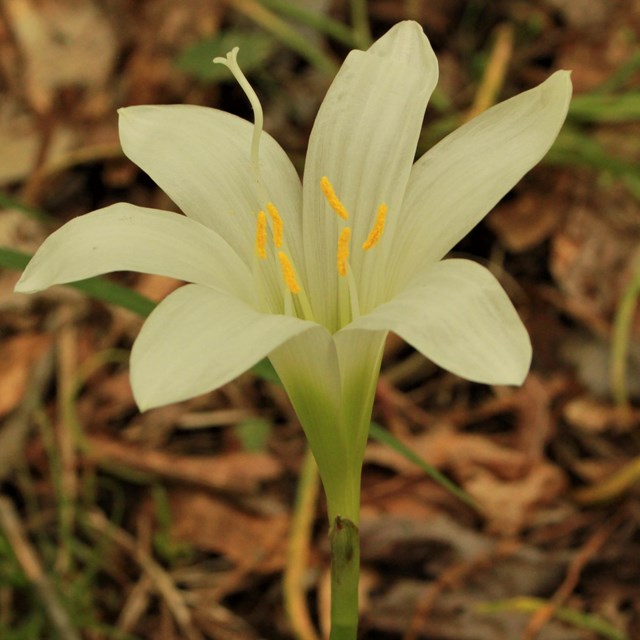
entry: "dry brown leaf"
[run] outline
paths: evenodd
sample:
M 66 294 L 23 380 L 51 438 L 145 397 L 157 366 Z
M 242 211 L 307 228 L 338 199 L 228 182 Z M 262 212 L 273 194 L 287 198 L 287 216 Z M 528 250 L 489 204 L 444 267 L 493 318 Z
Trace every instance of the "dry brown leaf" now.
M 536 191 L 526 191 L 517 198 L 500 206 L 487 219 L 487 223 L 498 236 L 505 247 L 514 252 L 521 252 L 539 245 L 551 235 L 559 223 L 561 212 L 548 205 L 548 194 Z
M 569 211 L 565 223 L 553 236 L 550 269 L 561 290 L 571 300 L 573 305 L 580 305 L 597 317 L 610 320 L 617 306 L 621 292 L 630 277 L 634 257 L 638 252 L 638 241 L 640 237 L 637 211 L 623 200 L 618 214 L 604 216 L 600 210 L 587 203 L 576 206 Z
M 409 448 L 428 463 L 440 469 L 444 468 L 451 469 L 456 476 L 463 478 L 474 473 L 477 468 L 488 468 L 502 478 L 517 478 L 522 476 L 530 462 L 528 457 L 521 452 L 498 445 L 486 437 L 476 434 L 458 433 L 447 427 L 403 441 Z M 367 449 L 366 461 L 392 468 L 401 473 L 424 473 L 416 465 L 385 445 L 373 444 Z
M 541 462 L 532 467 L 527 475 L 522 478 L 505 481 L 486 470 L 478 470 L 475 475 L 464 483 L 464 488 L 481 506 L 490 531 L 506 536 L 514 536 L 529 523 L 535 507 L 550 504 L 566 491 L 568 483 L 565 474 L 559 467 L 545 462 Z
M 508 611 L 495 616 L 476 610 L 478 604 L 491 599 L 487 594 L 480 594 L 461 589 L 439 594 L 429 616 L 423 622 L 419 630 L 419 638 L 431 638 L 441 640 L 512 640 L 520 638 L 528 619 L 528 615 L 515 611 Z M 395 582 L 387 589 L 378 594 L 373 605 L 362 619 L 372 637 L 390 634 L 394 637 L 406 633 L 409 623 L 417 607 L 430 585 L 428 582 L 405 578 Z M 544 627 L 544 640 L 585 640 L 594 637 L 561 622 L 552 620 Z M 518 591 L 507 592 L 502 596 L 507 598 Z
M 564 418 L 572 425 L 588 432 L 601 433 L 610 430 L 621 432 L 627 432 L 640 424 L 640 413 L 632 411 L 607 403 L 598 400 L 589 396 L 582 396 L 569 401 L 564 408 Z
M 142 295 L 147 297 L 157 302 L 164 298 L 183 284 L 181 281 L 166 277 L 153 274 L 142 274 L 138 279 L 136 283 L 135 290 Z
M 50 111 L 56 90 L 67 86 L 98 87 L 104 85 L 111 71 L 117 52 L 115 37 L 107 19 L 94 3 L 75 0 L 61 0 L 36 2 L 32 0 L 6 0 L 3 6 L 7 14 L 9 23 L 23 58 L 23 63 L 26 69 L 23 80 L 28 94 L 37 112 Z
M 30 173 L 35 167 L 41 145 L 42 133 L 39 129 L 35 117 L 31 114 L 26 113 L 12 98 L 2 94 L 0 102 L 0 147 L 3 151 L 0 155 L 0 186 L 22 179 Z M 74 145 L 78 137 L 77 133 L 64 125 L 56 127 L 51 136 L 47 150 L 47 161 L 54 164 L 64 157 Z
M 155 450 L 143 449 L 134 445 L 101 436 L 88 436 L 88 457 L 99 464 L 116 464 L 163 477 L 175 481 L 198 485 L 202 487 L 231 492 L 248 492 L 256 490 L 262 482 L 277 478 L 281 472 L 281 466 L 273 457 L 265 453 L 251 452 L 231 452 L 220 455 L 194 456 L 177 455 Z
M 0 344 L 0 395 L 0 416 L 4 416 L 17 406 L 24 394 L 32 366 L 40 357 L 49 346 L 51 342 L 51 337 L 45 334 L 23 334 L 3 340 Z
M 169 496 L 172 520 L 170 532 L 174 539 L 191 544 L 200 550 L 218 553 L 226 557 L 241 568 L 261 573 L 268 573 L 280 570 L 285 565 L 290 517 L 286 512 L 271 514 L 267 516 L 251 514 L 208 492 L 179 489 L 172 489 Z

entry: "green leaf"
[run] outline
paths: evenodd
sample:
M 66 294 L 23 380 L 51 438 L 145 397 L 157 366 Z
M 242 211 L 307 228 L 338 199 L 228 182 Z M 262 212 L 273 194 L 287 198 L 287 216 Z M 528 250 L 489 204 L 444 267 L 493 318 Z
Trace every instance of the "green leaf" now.
M 600 142 L 591 135 L 575 127 L 565 126 L 544 161 L 550 164 L 574 166 L 582 166 L 596 169 L 611 176 L 616 179 L 620 179 L 634 197 L 640 200 L 640 171 L 637 165 L 617 155 L 611 155 Z
M 585 613 L 569 607 L 558 607 L 553 610 L 553 616 L 559 620 L 577 627 L 591 631 L 608 640 L 629 640 L 628 636 L 599 616 Z M 514 611 L 532 614 L 549 605 L 549 601 L 539 598 L 522 596 L 508 599 L 476 604 L 475 608 L 478 612 L 493 614 L 508 611 Z
M 322 33 L 332 38 L 350 48 L 356 48 L 356 43 L 354 35 L 351 29 L 342 23 L 333 19 L 321 10 L 317 11 L 306 7 L 304 3 L 295 3 L 290 0 L 261 0 L 262 5 L 282 15 L 300 23 L 320 33 Z
M 277 44 L 273 38 L 267 35 L 256 32 L 236 30 L 228 30 L 219 34 L 213 38 L 202 40 L 184 50 L 175 61 L 177 67 L 200 80 L 210 82 L 230 82 L 235 80 L 227 68 L 222 65 L 213 63 L 213 58 L 219 56 L 223 57 L 235 47 L 239 47 L 238 61 L 244 73 L 248 74 L 253 70 L 262 67 L 275 51 Z
M 632 122 L 640 120 L 640 92 L 636 91 L 617 95 L 595 93 L 579 95 L 573 98 L 569 111 L 569 117 L 574 121 L 593 123 L 613 123 Z
M 18 199 L 4 192 L 0 191 L 0 208 L 16 209 L 41 222 L 47 223 L 51 223 L 54 219 L 49 215 L 39 209 L 27 205 L 23 203 Z
M 265 452 L 268 440 L 272 430 L 271 422 L 263 418 L 256 417 L 244 420 L 235 426 L 234 432 L 241 442 L 243 450 L 251 452 Z
M 128 288 L 101 277 L 94 277 L 66 285 L 75 288 L 100 301 L 116 305 L 129 310 L 143 317 L 148 316 L 157 304 L 153 301 Z M 24 269 L 31 258 L 29 254 L 5 247 L 0 247 L 0 267 L 18 270 Z

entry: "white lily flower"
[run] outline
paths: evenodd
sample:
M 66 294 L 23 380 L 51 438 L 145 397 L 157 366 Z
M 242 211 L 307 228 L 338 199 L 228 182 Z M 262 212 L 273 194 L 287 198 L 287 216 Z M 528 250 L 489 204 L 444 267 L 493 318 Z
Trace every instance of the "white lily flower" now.
M 125 154 L 154 179 L 186 216 L 121 203 L 76 218 L 48 237 L 29 264 L 15 290 L 29 292 L 115 270 L 131 270 L 166 275 L 189 282 L 162 301 L 146 321 L 131 353 L 131 381 L 136 400 L 142 410 L 193 397 L 223 385 L 268 355 L 293 402 L 319 466 L 332 518 L 341 513 L 357 522 L 360 472 L 386 332 L 393 331 L 434 362 L 469 380 L 493 384 L 520 384 L 530 366 L 531 348 L 528 335 L 504 290 L 486 268 L 465 259 L 441 259 L 547 152 L 565 119 L 572 90 L 568 72 L 557 72 L 541 85 L 493 107 L 448 136 L 414 163 L 414 156 L 427 102 L 438 79 L 438 63 L 419 24 L 403 21 L 365 51 L 351 51 L 328 91 L 312 130 L 302 184 L 284 151 L 262 128 L 260 105 L 230 53 L 224 61 L 249 95 L 256 117 L 255 125 L 216 109 L 184 105 L 131 107 L 120 110 L 120 137 Z

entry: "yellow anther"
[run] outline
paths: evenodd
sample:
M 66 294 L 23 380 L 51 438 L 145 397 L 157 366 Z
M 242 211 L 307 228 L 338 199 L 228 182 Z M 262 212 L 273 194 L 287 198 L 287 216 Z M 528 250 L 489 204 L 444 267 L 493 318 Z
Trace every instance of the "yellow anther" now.
M 289 291 L 294 294 L 300 293 L 300 286 L 297 280 L 293 266 L 287 255 L 281 251 L 278 254 L 284 281 Z
M 283 221 L 277 209 L 273 203 L 269 202 L 267 205 L 267 210 L 272 221 L 273 227 L 273 237 L 275 246 L 279 248 L 282 246 L 283 234 L 283 228 L 284 226 Z
M 262 260 L 266 259 L 266 244 L 267 236 L 266 231 L 267 223 L 264 211 L 259 211 L 257 215 L 256 232 L 255 248 L 257 256 Z
M 379 206 L 375 222 L 366 240 L 362 245 L 362 249 L 368 250 L 376 246 L 380 239 L 383 233 L 388 207 L 384 203 Z
M 351 230 L 349 227 L 345 227 L 341 232 L 338 240 L 337 253 L 337 269 L 340 276 L 347 276 L 347 268 L 349 253 L 349 242 L 351 234 Z
M 320 182 L 321 189 L 329 204 L 336 214 L 345 221 L 348 220 L 349 214 L 344 206 L 337 196 L 329 179 L 325 175 Z

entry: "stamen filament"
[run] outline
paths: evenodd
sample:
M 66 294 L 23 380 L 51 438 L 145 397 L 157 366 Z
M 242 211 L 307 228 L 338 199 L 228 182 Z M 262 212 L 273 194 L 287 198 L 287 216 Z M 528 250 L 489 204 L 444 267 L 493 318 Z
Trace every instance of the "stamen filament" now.
M 284 282 L 288 290 L 293 294 L 300 294 L 301 289 L 296 277 L 295 271 L 287 255 L 281 250 L 278 254 Z
M 328 203 L 337 215 L 344 220 L 348 220 L 349 215 L 347 210 L 340 200 L 337 196 L 331 183 L 325 175 L 320 182 L 321 189 Z
M 259 211 L 257 215 L 255 248 L 257 257 L 262 260 L 266 259 L 266 242 L 267 238 L 266 229 L 267 223 L 264 211 Z
M 345 227 L 341 232 L 338 240 L 337 255 L 337 268 L 339 275 L 344 277 L 347 273 L 347 269 L 349 253 L 349 242 L 351 234 L 351 230 L 350 227 Z
M 374 225 L 362 247 L 363 250 L 369 250 L 377 245 L 383 233 L 388 208 L 386 204 L 382 203 L 379 207 Z
M 272 221 L 273 227 L 273 238 L 275 246 L 279 249 L 282 245 L 283 237 L 283 230 L 284 226 L 283 221 L 276 207 L 272 202 L 267 202 L 267 210 L 269 214 Z

